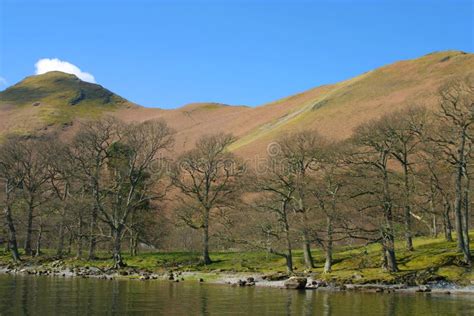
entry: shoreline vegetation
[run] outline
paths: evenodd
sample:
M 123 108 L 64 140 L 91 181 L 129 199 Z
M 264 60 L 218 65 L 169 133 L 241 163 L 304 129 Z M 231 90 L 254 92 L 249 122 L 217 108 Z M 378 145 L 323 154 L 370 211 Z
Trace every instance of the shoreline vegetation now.
M 239 286 L 261 286 L 294 289 L 354 290 L 374 292 L 432 292 L 449 294 L 468 292 L 474 283 L 474 273 L 462 265 L 462 257 L 454 249 L 455 241 L 447 242 L 440 238 L 414 237 L 415 251 L 404 251 L 402 243 L 397 243 L 399 271 L 392 274 L 380 268 L 380 250 L 378 245 L 374 244 L 367 246 L 343 247 L 335 255 L 332 273 L 323 273 L 324 265 L 324 252 L 314 250 L 315 268 L 310 270 L 304 268 L 303 252 L 295 252 L 294 257 L 295 264 L 293 273 L 286 272 L 284 260 L 280 257 L 263 252 L 212 252 L 213 264 L 203 265 L 198 253 L 182 252 L 152 252 L 140 254 L 134 256 L 124 255 L 127 266 L 119 269 L 112 269 L 113 258 L 101 253 L 96 260 L 80 260 L 71 256 L 58 259 L 47 250 L 41 257 L 23 257 L 23 261 L 15 263 L 6 251 L 0 252 L 0 273 L 73 277 L 108 279 L 165 280 L 172 282 L 192 281 Z M 301 281 L 305 285 L 297 285 Z

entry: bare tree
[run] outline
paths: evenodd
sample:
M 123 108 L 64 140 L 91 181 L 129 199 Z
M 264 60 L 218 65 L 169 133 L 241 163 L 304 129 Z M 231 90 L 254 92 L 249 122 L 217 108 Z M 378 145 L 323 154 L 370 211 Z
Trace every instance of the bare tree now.
M 109 157 L 109 147 L 117 140 L 119 131 L 122 125 L 120 121 L 111 117 L 106 117 L 99 120 L 84 122 L 81 127 L 81 130 L 76 134 L 72 143 L 71 152 L 77 166 L 77 176 L 80 180 L 87 184 L 92 203 L 90 210 L 89 231 L 88 236 L 89 240 L 88 259 L 92 260 L 96 258 L 97 228 L 98 212 L 105 198 L 105 192 L 101 186 L 104 181 L 104 175 L 103 171 Z
M 411 107 L 409 109 L 394 112 L 383 117 L 379 126 L 386 135 L 386 139 L 393 139 L 393 145 L 390 152 L 402 168 L 403 186 L 404 196 L 403 200 L 406 250 L 414 251 L 412 237 L 412 198 L 414 182 L 413 179 L 414 173 L 413 169 L 415 153 L 420 149 L 421 137 L 426 121 L 426 112 L 423 108 Z
M 440 100 L 440 109 L 439 117 L 444 126 L 443 133 L 437 133 L 433 138 L 443 149 L 447 162 L 451 164 L 455 171 L 454 183 L 455 193 L 454 211 L 458 250 L 463 254 L 465 263 L 470 267 L 472 263 L 470 250 L 469 227 L 469 195 L 470 173 L 468 167 L 472 142 L 474 118 L 474 78 L 467 78 L 455 79 L 442 87 L 439 92 Z
M 441 215 L 444 234 L 446 241 L 452 242 L 452 224 L 451 220 L 453 189 L 451 183 L 452 174 L 450 171 L 450 165 L 446 163 L 442 148 L 435 143 L 429 140 L 435 129 L 442 129 L 442 126 L 434 125 L 426 132 L 429 136 L 424 138 L 421 150 L 419 154 L 422 165 L 417 172 L 419 180 L 422 182 L 427 198 L 427 203 L 422 203 L 422 205 L 429 205 L 429 212 L 433 217 L 431 225 L 434 237 L 437 231 L 436 227 L 437 223 L 436 217 Z M 441 209 L 438 210 L 437 204 L 441 204 Z
M 8 233 L 8 247 L 11 252 L 14 261 L 21 261 L 18 249 L 17 236 L 17 232 L 13 215 L 13 210 L 12 210 L 17 188 L 23 180 L 23 175 L 19 162 L 22 154 L 18 147 L 19 137 L 8 136 L 0 147 L 0 180 L 1 178 L 4 193 L 3 195 L 3 207 Z
M 343 190 L 347 185 L 347 181 L 346 172 L 342 157 L 342 151 L 338 148 L 342 144 L 332 144 L 322 148 L 325 155 L 320 159 L 318 172 L 314 175 L 310 191 L 315 198 L 322 216 L 317 216 L 325 221 L 322 226 L 324 227 L 323 234 L 318 231 L 314 232 L 314 240 L 325 249 L 325 258 L 324 273 L 328 273 L 332 271 L 334 242 L 345 238 L 341 234 L 341 230 L 337 231 L 336 225 L 343 215 L 341 208 L 345 208 L 343 204 L 345 199 Z M 336 237 L 338 235 L 342 237 Z
M 114 268 L 124 267 L 121 251 L 122 238 L 125 231 L 131 215 L 138 216 L 137 212 L 145 208 L 151 201 L 165 197 L 166 190 L 159 188 L 159 183 L 162 179 L 164 174 L 164 151 L 169 149 L 173 142 L 173 131 L 167 126 L 165 122 L 161 121 L 147 121 L 143 123 L 126 125 L 120 133 L 120 138 L 107 149 L 107 175 L 106 182 L 100 185 L 106 190 L 106 198 L 98 204 L 99 216 L 111 229 L 113 241 L 113 250 Z
M 50 175 L 46 171 L 46 161 L 41 151 L 44 149 L 45 140 L 22 138 L 18 138 L 16 145 L 18 151 L 17 162 L 19 172 L 22 173 L 21 180 L 18 191 L 22 200 L 26 207 L 26 235 L 24 245 L 24 250 L 26 255 L 33 255 L 32 241 L 33 233 L 33 223 L 34 219 L 37 215 L 36 210 L 45 200 L 44 192 L 46 189 L 46 184 Z
M 185 153 L 179 157 L 171 175 L 173 185 L 179 189 L 177 215 L 188 226 L 202 231 L 202 257 L 204 264 L 212 263 L 209 253 L 209 230 L 212 217 L 220 214 L 233 207 L 233 200 L 238 199 L 240 195 L 240 180 L 245 170 L 243 163 L 233 154 L 227 151 L 227 147 L 234 141 L 234 137 L 225 133 L 201 137 L 197 142 L 195 148 Z
M 385 132 L 385 124 L 381 121 L 372 121 L 361 126 L 357 129 L 352 139 L 352 141 L 355 146 L 354 151 L 350 157 L 348 162 L 352 165 L 353 172 L 359 177 L 363 177 L 367 182 L 371 177 L 372 181 L 377 180 L 377 184 L 373 186 L 368 186 L 360 187 L 356 187 L 353 195 L 358 197 L 362 196 L 375 197 L 375 202 L 373 205 L 369 204 L 363 208 L 375 207 L 379 209 L 383 220 L 378 227 L 380 234 L 380 240 L 383 251 L 383 265 L 388 271 L 393 272 L 398 271 L 395 253 L 394 214 L 394 201 L 390 176 L 392 172 L 389 168 L 389 159 L 391 158 L 395 140 L 392 138 L 388 138 Z
M 309 192 L 309 188 L 311 180 L 311 173 L 318 169 L 318 163 L 323 155 L 323 148 L 327 142 L 321 135 L 314 131 L 304 131 L 287 135 L 281 138 L 277 142 L 281 150 L 275 157 L 285 163 L 287 172 L 293 174 L 294 178 L 295 191 L 293 195 L 294 208 L 300 219 L 300 223 L 304 257 L 306 266 L 309 268 L 314 268 L 314 260 L 311 253 L 311 231 L 309 218 L 314 207 L 310 201 Z
M 269 156 L 268 167 L 265 173 L 259 175 L 254 186 L 259 194 L 251 203 L 255 209 L 268 213 L 269 215 L 267 219 L 257 223 L 261 237 L 260 242 L 256 247 L 268 250 L 271 253 L 284 257 L 285 259 L 288 272 L 293 272 L 293 249 L 291 232 L 293 228 L 291 222 L 292 208 L 291 206 L 296 188 L 294 175 L 288 171 L 288 166 L 278 158 Z M 284 251 L 278 250 L 278 245 L 282 240 Z
M 76 161 L 73 156 L 69 144 L 62 142 L 56 137 L 51 137 L 45 145 L 45 150 L 44 155 L 46 162 L 47 171 L 49 175 L 49 187 L 54 197 L 54 202 L 52 206 L 58 217 L 57 243 L 56 252 L 57 257 L 62 258 L 64 254 L 64 243 L 68 224 L 74 217 L 73 211 L 75 205 L 85 202 L 77 200 L 84 197 L 78 192 L 83 192 L 85 184 L 77 179 Z

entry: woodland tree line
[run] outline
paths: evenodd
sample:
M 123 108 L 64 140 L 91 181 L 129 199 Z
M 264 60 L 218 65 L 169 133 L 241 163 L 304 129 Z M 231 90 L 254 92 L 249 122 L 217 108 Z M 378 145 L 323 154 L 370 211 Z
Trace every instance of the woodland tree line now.
M 413 250 L 413 236 L 443 234 L 447 241 L 455 241 L 464 265 L 470 267 L 472 263 L 469 238 L 472 149 L 474 133 L 474 81 L 465 78 L 453 80 L 439 89 L 438 107 L 434 112 L 414 106 L 387 115 L 359 126 L 350 139 L 334 142 L 313 131 L 302 131 L 285 135 L 269 144 L 267 157 L 259 161 L 246 162 L 226 149 L 235 141 L 233 135 L 221 134 L 204 136 L 197 141 L 194 148 L 176 157 L 171 150 L 174 142 L 174 131 L 161 120 L 127 124 L 111 117 L 82 123 L 80 130 L 70 139 L 61 139 L 54 135 L 36 137 L 6 136 L 0 146 L 0 176 L 2 191 L 0 195 L 3 212 L 1 237 L 16 262 L 24 256 L 40 256 L 42 248 L 54 249 L 58 258 L 68 255 L 91 260 L 96 258 L 98 250 L 111 250 L 115 269 L 125 265 L 122 255 L 124 246 L 135 256 L 140 247 L 156 247 L 173 232 L 187 233 L 186 226 L 199 234 L 203 264 L 211 263 L 210 248 L 259 249 L 284 257 L 289 271 L 293 270 L 292 251 L 302 248 L 306 267 L 315 267 L 311 249 L 317 247 L 324 250 L 326 257 L 324 270 L 330 273 L 333 261 L 334 245 L 343 245 L 347 240 L 381 244 L 381 267 L 391 272 L 398 271 L 395 240 L 402 239 L 407 250 Z

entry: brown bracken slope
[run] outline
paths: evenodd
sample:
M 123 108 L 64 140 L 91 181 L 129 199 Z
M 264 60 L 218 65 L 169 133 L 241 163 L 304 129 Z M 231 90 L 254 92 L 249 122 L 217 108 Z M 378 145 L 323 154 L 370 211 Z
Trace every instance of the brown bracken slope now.
M 177 132 L 175 149 L 178 153 L 192 147 L 196 139 L 202 135 L 218 132 L 233 133 L 238 139 L 230 149 L 246 158 L 252 158 L 258 155 L 265 155 L 267 146 L 273 139 L 285 133 L 305 129 L 317 130 L 327 137 L 335 139 L 343 139 L 350 136 L 355 127 L 364 122 L 395 110 L 414 105 L 420 105 L 434 109 L 437 104 L 436 94 L 439 86 L 457 76 L 467 76 L 474 73 L 474 54 L 457 51 L 444 51 L 426 55 L 416 59 L 398 62 L 379 68 L 343 82 L 319 87 L 273 102 L 253 108 L 242 106 L 231 106 L 214 103 L 193 103 L 177 109 L 167 110 L 137 106 L 113 94 L 113 98 L 107 93 L 103 94 L 95 85 L 92 93 L 88 93 L 97 99 L 84 101 L 84 105 L 70 103 L 76 97 L 85 99 L 84 94 L 76 91 L 68 100 L 69 104 L 59 104 L 58 98 L 40 99 L 43 95 L 32 95 L 26 88 L 23 98 L 28 101 L 18 105 L 15 99 L 6 100 L 5 93 L 8 89 L 0 93 L 0 133 L 15 131 L 25 131 L 24 120 L 29 119 L 28 126 L 37 129 L 59 125 L 63 128 L 78 119 L 84 117 L 94 117 L 108 113 L 127 121 L 141 121 L 163 117 Z M 48 113 L 38 116 L 37 112 L 42 105 L 33 106 L 35 102 L 46 103 L 55 103 L 54 109 L 59 108 L 63 111 L 52 119 Z M 15 119 L 22 117 L 23 125 Z M 75 109 L 70 114 L 67 109 Z M 31 77 L 16 85 L 20 85 Z M 77 110 L 84 106 L 85 110 Z M 90 105 L 96 103 L 96 108 Z

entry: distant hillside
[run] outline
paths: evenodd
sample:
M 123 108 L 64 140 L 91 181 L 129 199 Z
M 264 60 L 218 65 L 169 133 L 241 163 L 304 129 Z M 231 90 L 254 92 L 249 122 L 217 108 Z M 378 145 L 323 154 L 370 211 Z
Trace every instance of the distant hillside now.
M 178 132 L 176 149 L 179 151 L 191 147 L 195 139 L 203 134 L 221 131 L 230 132 L 239 138 L 230 148 L 244 157 L 253 157 L 257 155 L 264 155 L 268 144 L 276 137 L 286 132 L 305 129 L 314 129 L 333 139 L 343 139 L 350 136 L 355 127 L 371 119 L 377 118 L 386 113 L 412 105 L 420 105 L 432 108 L 437 107 L 437 91 L 441 85 L 455 76 L 464 76 L 474 73 L 474 54 L 457 51 L 444 51 L 429 54 L 416 59 L 397 62 L 371 71 L 351 79 L 334 84 L 319 87 L 254 108 L 225 106 L 211 106 L 203 104 L 194 107 L 192 112 L 186 107 L 173 110 L 160 110 L 140 108 L 117 111 L 119 117 L 130 120 L 141 120 L 158 117 L 164 117 Z
M 0 121 L 1 125 L 0 130 L 12 132 L 27 133 L 50 126 L 69 124 L 75 119 L 85 117 L 94 118 L 106 111 L 111 111 L 134 106 L 133 104 L 99 85 L 82 81 L 74 75 L 55 71 L 35 76 L 31 76 L 8 88 L 0 93 Z
M 177 132 L 175 150 L 179 152 L 191 148 L 197 138 L 203 135 L 222 131 L 234 134 L 238 139 L 230 149 L 247 158 L 265 154 L 268 143 L 276 137 L 286 132 L 304 129 L 314 129 L 331 138 L 342 139 L 350 136 L 355 127 L 362 123 L 392 111 L 412 105 L 421 105 L 431 108 L 436 108 L 436 92 L 441 85 L 456 76 L 465 76 L 474 73 L 474 54 L 457 51 L 444 51 L 429 54 L 416 59 L 397 62 L 368 72 L 354 78 L 337 83 L 319 87 L 260 106 L 253 108 L 242 106 L 231 106 L 215 103 L 194 103 L 172 110 L 139 107 L 132 104 L 99 86 L 83 82 L 71 75 L 52 73 L 30 77 L 16 85 L 0 93 L 0 132 L 21 130 L 32 130 L 32 126 L 39 128 L 64 124 L 79 117 L 90 116 L 95 117 L 105 112 L 110 113 L 126 121 L 142 121 L 155 118 L 164 118 Z M 6 122 L 4 113 L 10 113 Z

